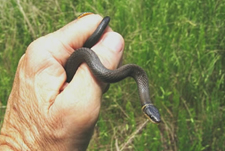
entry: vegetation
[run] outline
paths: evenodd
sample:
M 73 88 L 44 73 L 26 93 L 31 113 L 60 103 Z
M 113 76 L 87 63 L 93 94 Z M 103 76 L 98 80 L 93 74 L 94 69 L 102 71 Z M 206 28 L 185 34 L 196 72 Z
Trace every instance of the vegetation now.
M 101 113 L 97 124 L 95 133 L 88 150 L 137 150 L 137 151 L 148 150 L 156 151 L 163 150 L 186 151 L 195 150 L 193 151 L 201 150 L 208 151 L 215 150 L 220 151 L 225 150 L 225 113 L 225 65 L 225 0 L 219 0 L 117 0 L 108 0 L 104 1 L 90 0 L 83 1 L 79 0 L 75 1 L 71 0 L 28 0 L 1 0 L 0 11 L 0 105 L 1 123 L 4 116 L 4 111 L 11 88 L 18 62 L 20 58 L 25 51 L 27 46 L 34 40 L 39 37 L 54 31 L 76 18 L 81 12 L 88 11 L 111 17 L 110 26 L 124 37 L 125 41 L 124 64 L 129 63 L 134 63 L 143 67 L 148 74 L 152 100 L 159 109 L 162 117 L 162 123 L 155 125 L 146 120 L 141 111 L 135 82 L 131 79 L 127 79 L 119 83 L 111 85 L 110 90 L 103 97 Z

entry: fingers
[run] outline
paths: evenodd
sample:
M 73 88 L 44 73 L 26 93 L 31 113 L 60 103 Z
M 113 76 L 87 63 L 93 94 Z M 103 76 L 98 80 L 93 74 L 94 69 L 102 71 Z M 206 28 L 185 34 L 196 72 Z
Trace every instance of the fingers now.
M 28 48 L 25 55 L 22 59 L 24 63 L 26 71 L 24 70 L 25 73 L 28 74 L 27 77 L 34 78 L 33 80 L 38 88 L 42 89 L 41 94 L 41 98 L 48 96 L 49 100 L 54 100 L 54 99 L 60 91 L 64 85 L 65 79 L 66 81 L 66 76 L 65 71 L 63 67 L 71 53 L 77 48 L 81 47 L 86 40 L 95 30 L 102 19 L 102 16 L 92 14 L 76 20 L 72 22 L 55 32 L 40 38 L 33 42 Z M 109 27 L 106 31 L 112 31 Z M 51 93 L 48 92 L 51 91 Z
M 106 33 L 105 33 L 100 41 L 92 48 L 98 56 L 105 67 L 111 70 L 116 69 L 118 66 L 121 60 L 123 52 L 124 45 L 124 41 L 121 35 L 115 32 L 108 32 Z M 90 88 L 90 83 L 92 86 L 96 86 L 93 88 L 95 89 L 94 92 L 101 92 L 99 93 L 101 96 L 102 91 L 101 90 L 105 88 L 104 87 L 101 82 L 96 79 L 89 68 L 86 64 L 82 64 L 79 68 L 75 75 L 74 80 L 71 81 L 70 85 L 73 85 L 74 89 L 77 85 L 76 77 L 78 79 L 79 75 L 84 78 L 86 79 L 90 79 L 90 81 L 88 80 L 84 80 L 82 81 L 87 83 L 87 87 Z M 100 90 L 100 91 L 96 91 L 96 90 Z
M 74 116 L 73 119 L 76 119 L 80 123 L 87 122 L 87 123 L 95 121 L 98 116 L 100 108 L 102 91 L 102 85 L 95 78 L 92 74 L 89 68 L 86 64 L 82 64 L 78 69 L 73 79 L 63 91 L 59 96 L 55 102 L 56 108 L 60 107 L 71 111 L 73 111 L 73 115 L 71 112 L 70 116 Z M 96 52 L 104 66 L 109 69 L 116 69 L 122 57 L 124 45 L 124 41 L 121 35 L 117 33 L 113 32 L 108 32 L 103 35 L 102 39 L 92 48 Z M 77 114 L 81 115 L 83 116 L 77 116 Z
M 70 147 L 77 143 L 88 143 L 94 126 L 97 120 L 100 108 L 102 91 L 101 89 L 101 85 L 92 74 L 85 63 L 80 66 L 73 79 L 66 87 L 65 84 L 66 76 L 64 66 L 71 53 L 77 48 L 81 47 L 86 40 L 95 30 L 102 19 L 99 15 L 89 15 L 74 21 L 55 32 L 34 41 L 28 48 L 25 54 L 21 59 L 18 68 L 15 83 L 10 98 L 15 104 L 11 106 L 18 116 L 18 109 L 24 106 L 24 110 L 20 110 L 23 119 L 27 120 L 28 124 L 21 123 L 23 128 L 29 129 L 30 121 L 33 121 L 34 126 L 33 127 L 36 136 L 36 132 L 47 132 L 45 133 L 38 133 L 39 137 L 31 137 L 35 139 L 44 137 L 49 138 L 48 142 L 53 142 L 56 140 L 62 140 L 55 144 L 61 147 L 64 142 Z M 115 69 L 118 65 L 122 57 L 124 42 L 122 37 L 108 28 L 102 38 L 93 48 L 105 66 L 110 69 Z M 26 110 L 30 110 L 30 114 L 24 114 Z M 21 118 L 16 118 L 20 121 L 21 121 Z M 64 87 L 64 91 L 60 91 Z
M 71 53 L 76 49 L 82 46 L 87 39 L 95 30 L 103 18 L 98 15 L 88 15 L 72 22 L 55 32 L 44 37 L 40 38 L 30 45 L 23 59 L 28 67 L 25 68 L 30 75 L 29 77 L 34 77 L 34 83 L 39 97 L 45 105 L 47 109 L 56 110 L 55 113 L 61 113 L 62 110 L 71 116 L 76 116 L 77 119 L 77 114 L 86 115 L 86 117 L 95 117 L 93 120 L 97 119 L 100 106 L 100 101 L 102 93 L 102 85 L 92 74 L 86 64 L 82 64 L 77 71 L 73 79 L 70 83 L 65 85 L 66 75 L 63 67 Z M 105 33 L 98 43 L 92 48 L 97 54 L 104 65 L 110 69 L 115 69 L 118 65 L 122 57 L 124 41 L 120 34 L 114 32 L 109 28 L 107 28 Z M 93 119 L 91 118 L 84 118 L 79 115 L 80 123 L 84 119 Z
M 100 59 L 105 66 L 107 68 L 112 70 L 117 68 L 121 60 L 123 52 L 124 45 L 124 41 L 121 35 L 115 32 L 106 32 L 108 33 L 104 34 L 102 38 L 97 45 L 96 45 L 92 48 L 100 58 Z
M 96 45 L 92 48 L 99 57 L 101 61 L 105 67 L 111 70 L 113 70 L 117 68 L 121 62 L 123 53 L 124 43 L 122 36 L 115 32 L 107 32 L 103 37 L 101 41 Z M 97 82 L 100 84 L 102 89 L 102 93 L 108 92 L 107 91 L 109 87 L 109 84 L 105 83 L 103 83 L 100 81 Z

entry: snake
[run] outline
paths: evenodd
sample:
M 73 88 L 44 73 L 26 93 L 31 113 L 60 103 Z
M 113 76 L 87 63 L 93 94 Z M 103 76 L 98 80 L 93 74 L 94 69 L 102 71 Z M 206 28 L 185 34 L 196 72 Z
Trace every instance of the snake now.
M 86 63 L 90 69 L 95 78 L 107 84 L 114 83 L 118 82 L 128 77 L 131 77 L 136 81 L 140 98 L 141 108 L 144 114 L 151 122 L 156 123 L 160 123 L 161 121 L 159 111 L 153 104 L 150 98 L 149 85 L 148 78 L 146 73 L 140 66 L 133 64 L 127 64 L 120 67 L 114 70 L 107 69 L 101 62 L 99 58 L 95 52 L 91 49 L 99 40 L 103 34 L 108 25 L 110 21 L 110 17 L 106 15 L 102 20 L 96 29 L 93 33 L 86 41 L 83 46 L 83 47 L 76 49 L 70 56 L 67 61 L 65 65 L 65 69 L 67 77 L 67 82 L 69 83 L 73 78 L 77 70 L 82 63 Z M 77 18 L 80 18 L 84 16 L 88 14 L 84 14 Z

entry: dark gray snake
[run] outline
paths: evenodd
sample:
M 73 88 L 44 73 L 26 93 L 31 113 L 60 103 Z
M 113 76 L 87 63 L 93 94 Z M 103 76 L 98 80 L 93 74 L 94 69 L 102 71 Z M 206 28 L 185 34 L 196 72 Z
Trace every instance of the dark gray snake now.
M 99 80 L 105 83 L 114 83 L 122 80 L 127 77 L 131 77 L 136 81 L 138 88 L 142 109 L 144 113 L 151 121 L 155 123 L 159 123 L 161 121 L 159 112 L 157 108 L 153 105 L 150 99 L 148 80 L 148 78 L 144 70 L 140 67 L 134 64 L 129 64 L 122 66 L 115 70 L 110 70 L 104 67 L 100 60 L 94 51 L 90 49 L 92 46 L 96 44 L 104 32 L 104 31 L 108 25 L 110 18 L 109 17 L 105 17 L 94 32 L 85 43 L 83 47 L 76 50 L 72 53 L 67 62 L 65 66 L 65 68 L 67 76 L 67 82 L 71 81 L 76 71 L 82 63 L 86 63 L 89 67 L 94 76 Z

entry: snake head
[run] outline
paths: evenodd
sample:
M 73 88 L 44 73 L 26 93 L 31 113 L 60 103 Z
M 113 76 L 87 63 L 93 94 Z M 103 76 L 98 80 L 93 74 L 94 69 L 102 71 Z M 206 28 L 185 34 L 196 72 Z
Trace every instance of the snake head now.
M 142 108 L 142 109 L 144 113 L 147 117 L 149 119 L 154 123 L 160 123 L 160 121 L 161 121 L 159 112 L 157 108 L 151 104 L 145 104 Z

